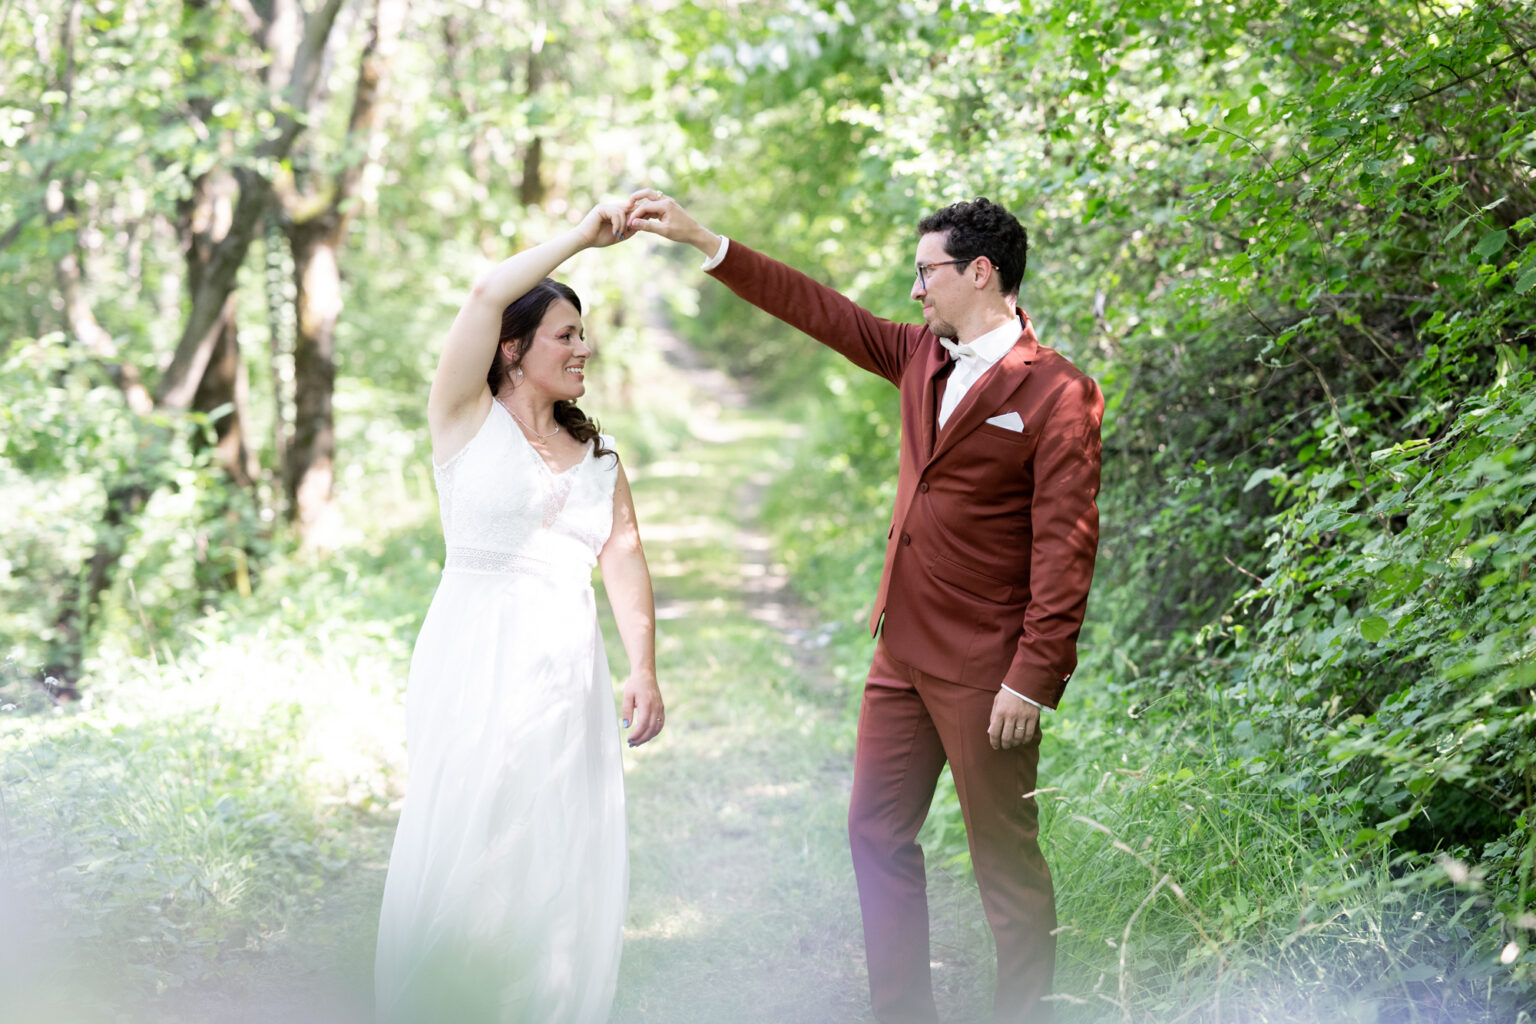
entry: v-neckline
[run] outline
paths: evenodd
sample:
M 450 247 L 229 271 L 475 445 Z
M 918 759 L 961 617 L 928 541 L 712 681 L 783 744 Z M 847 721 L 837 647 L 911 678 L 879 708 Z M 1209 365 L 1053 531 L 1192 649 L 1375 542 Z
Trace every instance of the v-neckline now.
M 528 438 L 516 420 L 502 402 L 493 397 L 493 403 L 506 414 L 513 431 L 524 443 L 528 450 L 548 474 L 553 478 L 559 478 L 565 476 L 584 464 L 592 456 L 593 446 L 588 441 L 583 456 L 562 470 L 554 469 Z

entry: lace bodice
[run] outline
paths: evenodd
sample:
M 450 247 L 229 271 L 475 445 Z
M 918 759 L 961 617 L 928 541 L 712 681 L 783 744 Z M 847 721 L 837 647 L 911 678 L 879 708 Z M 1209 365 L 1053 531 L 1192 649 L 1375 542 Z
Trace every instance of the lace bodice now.
M 562 473 L 553 473 L 501 404 L 493 400 L 491 410 L 474 437 L 442 466 L 433 467 L 447 551 L 445 569 L 477 572 L 526 571 L 529 566 L 589 574 L 612 528 L 613 497 L 618 464 L 615 456 L 596 457 L 590 448 L 582 460 Z M 612 448 L 612 439 L 604 435 L 603 445 Z

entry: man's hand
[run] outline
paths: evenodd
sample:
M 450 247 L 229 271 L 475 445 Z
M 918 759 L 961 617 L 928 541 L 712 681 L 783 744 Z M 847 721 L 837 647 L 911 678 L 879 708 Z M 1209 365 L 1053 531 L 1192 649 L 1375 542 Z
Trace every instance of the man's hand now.
M 720 245 L 720 237 L 707 230 L 682 209 L 678 203 L 658 190 L 646 188 L 631 194 L 628 205 L 628 230 L 654 233 L 671 240 L 693 245 L 708 257 L 714 256 Z
M 996 750 L 1009 750 L 1033 741 L 1038 735 L 1040 708 L 1006 690 L 1000 689 L 994 701 L 988 731 L 991 746 Z

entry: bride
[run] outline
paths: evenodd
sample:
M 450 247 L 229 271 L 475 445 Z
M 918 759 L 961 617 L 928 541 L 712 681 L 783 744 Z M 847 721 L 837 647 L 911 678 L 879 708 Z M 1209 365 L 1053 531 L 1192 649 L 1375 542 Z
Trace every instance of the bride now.
M 611 245 L 623 238 L 625 207 L 607 202 L 592 209 L 575 229 L 500 263 L 477 281 L 452 324 L 432 385 L 427 409 L 446 548 L 443 575 L 414 648 L 406 699 L 410 775 L 383 896 L 375 969 L 378 1017 L 389 1023 L 597 1024 L 607 1019 L 615 988 L 629 880 L 619 736 L 614 724 L 609 670 L 596 617 L 590 570 L 600 567 L 631 670 L 623 689 L 621 716 L 635 746 L 658 735 L 665 715 L 655 673 L 653 596 L 627 479 L 608 438 L 576 406 L 589 356 L 577 294 L 545 276 L 581 249 Z

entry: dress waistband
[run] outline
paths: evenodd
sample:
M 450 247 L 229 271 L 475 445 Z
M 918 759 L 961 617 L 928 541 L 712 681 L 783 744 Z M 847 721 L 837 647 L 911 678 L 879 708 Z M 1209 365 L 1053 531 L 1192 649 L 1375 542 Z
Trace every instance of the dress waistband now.
M 524 575 L 555 579 L 568 575 L 555 563 L 522 555 L 465 547 L 449 547 L 446 551 L 443 572 L 461 572 L 490 575 Z

